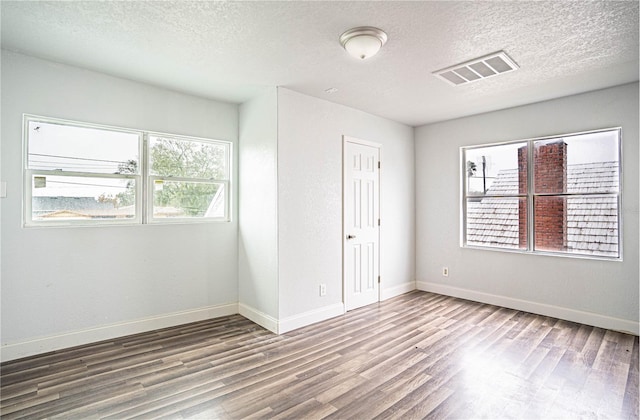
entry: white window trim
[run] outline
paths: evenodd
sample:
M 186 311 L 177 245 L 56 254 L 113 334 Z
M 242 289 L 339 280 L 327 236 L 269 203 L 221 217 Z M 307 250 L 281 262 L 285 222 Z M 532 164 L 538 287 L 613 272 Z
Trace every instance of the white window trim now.
M 623 219 L 622 215 L 623 175 L 622 168 L 623 164 L 622 147 L 623 138 L 621 126 L 600 129 L 510 141 L 480 144 L 460 147 L 460 187 L 461 191 L 460 198 L 460 247 L 469 249 L 473 249 L 512 253 L 549 256 L 595 260 L 614 261 L 623 261 Z M 466 169 L 466 151 L 472 149 L 521 143 L 527 143 L 527 168 L 533 168 L 533 148 L 534 142 L 573 136 L 598 133 L 616 131 L 618 135 L 618 193 L 598 193 L 592 195 L 611 196 L 617 196 L 618 246 L 618 257 L 576 253 L 535 250 L 534 244 L 535 240 L 534 223 L 534 196 L 579 196 L 587 194 L 536 194 L 532 170 L 527 170 L 527 194 L 525 195 L 527 204 L 527 249 L 503 248 L 497 246 L 469 245 L 466 240 L 467 228 L 467 198 L 472 197 L 485 197 L 467 194 Z M 513 198 L 520 197 L 519 194 L 498 196 L 502 198 Z

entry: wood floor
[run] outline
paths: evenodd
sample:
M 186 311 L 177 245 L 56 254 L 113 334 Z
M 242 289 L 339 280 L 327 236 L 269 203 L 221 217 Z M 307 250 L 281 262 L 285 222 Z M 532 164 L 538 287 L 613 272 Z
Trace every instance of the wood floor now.
M 278 337 L 238 315 L 136 335 L 1 364 L 1 418 L 217 418 L 363 419 L 412 418 L 527 418 L 638 419 L 638 337 L 559 320 L 419 291 L 413 292 Z

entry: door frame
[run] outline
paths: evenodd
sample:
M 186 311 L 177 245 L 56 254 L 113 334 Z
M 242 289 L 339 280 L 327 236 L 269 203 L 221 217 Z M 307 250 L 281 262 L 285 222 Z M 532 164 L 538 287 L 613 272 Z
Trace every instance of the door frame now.
M 347 234 L 346 230 L 345 215 L 346 191 L 345 182 L 347 178 L 347 143 L 353 143 L 371 147 L 378 149 L 378 161 L 382 162 L 382 144 L 350 136 L 343 135 L 342 154 L 342 236 L 341 240 L 342 248 L 342 268 L 343 302 L 344 312 L 347 313 L 347 289 L 345 259 L 345 254 L 346 250 L 345 243 L 345 239 Z M 381 236 L 380 231 L 381 225 L 379 225 L 378 230 L 377 252 L 378 258 L 377 264 L 378 266 L 378 274 L 381 278 Z M 381 212 L 380 214 L 382 192 L 381 183 L 381 167 L 378 173 L 378 217 L 381 221 Z M 378 297 L 377 302 L 380 302 L 381 293 L 381 279 L 378 284 Z

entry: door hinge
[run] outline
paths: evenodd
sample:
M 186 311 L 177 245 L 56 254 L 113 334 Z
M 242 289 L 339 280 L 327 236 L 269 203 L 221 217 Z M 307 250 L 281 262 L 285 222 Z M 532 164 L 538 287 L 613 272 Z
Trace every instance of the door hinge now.
M 381 277 L 379 275 L 378 277 L 378 283 L 382 282 L 381 281 Z
M 378 221 L 378 226 L 380 226 L 380 222 L 381 223 L 379 218 Z
M 378 161 L 378 169 L 382 168 L 381 167 L 381 163 L 382 162 Z

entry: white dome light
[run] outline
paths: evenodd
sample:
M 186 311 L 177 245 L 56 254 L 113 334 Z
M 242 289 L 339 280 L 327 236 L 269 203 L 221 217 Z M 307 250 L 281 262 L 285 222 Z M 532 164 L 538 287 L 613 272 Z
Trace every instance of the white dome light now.
M 371 27 L 357 27 L 344 32 L 340 37 L 340 42 L 347 52 L 355 58 L 363 60 L 371 57 L 377 53 L 387 40 L 387 36 L 385 32 L 377 28 Z

